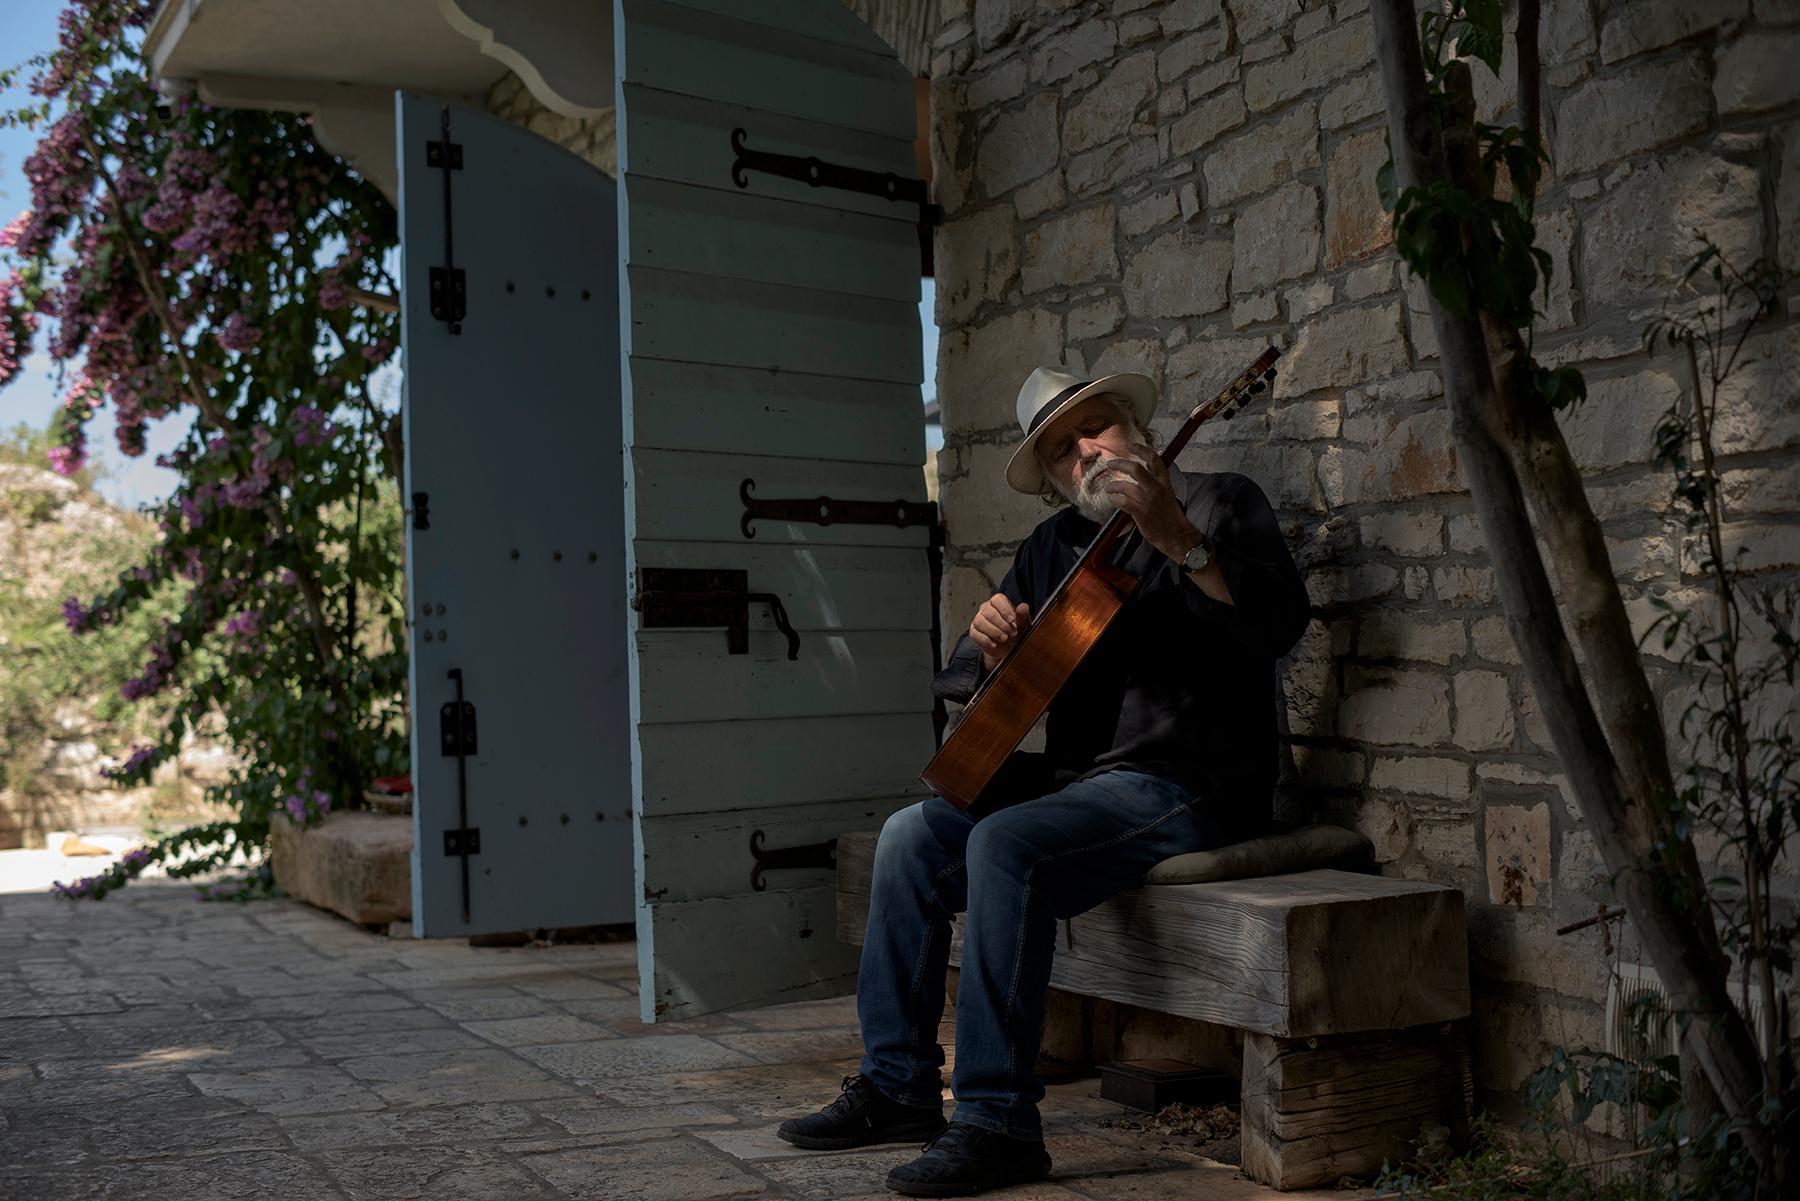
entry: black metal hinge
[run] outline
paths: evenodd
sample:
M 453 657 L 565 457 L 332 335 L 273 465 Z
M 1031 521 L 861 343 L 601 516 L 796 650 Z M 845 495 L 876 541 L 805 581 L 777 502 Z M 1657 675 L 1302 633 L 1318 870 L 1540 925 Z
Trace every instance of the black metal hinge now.
M 749 592 L 746 569 L 638 568 L 637 588 L 631 604 L 640 615 L 641 629 L 723 626 L 727 631 L 728 654 L 748 654 L 748 605 L 754 601 L 768 604 L 775 623 L 787 639 L 789 660 L 798 658 L 799 637 L 790 622 L 781 599 L 773 593 Z
M 744 506 L 739 528 L 746 538 L 756 537 L 752 524 L 757 519 L 828 526 L 835 523 L 848 524 L 890 525 L 901 528 L 916 526 L 938 527 L 937 506 L 932 502 L 884 501 L 844 501 L 824 496 L 810 498 L 758 499 L 751 495 L 756 483 L 752 478 L 746 478 L 740 484 L 740 498 Z
M 420 490 L 412 493 L 413 501 L 413 529 L 418 530 L 426 530 L 430 529 L 429 508 L 429 494 Z
M 917 204 L 919 212 L 917 223 L 921 253 L 921 273 L 933 275 L 931 229 L 942 222 L 942 208 L 930 201 L 925 181 L 888 172 L 879 172 L 826 162 L 814 156 L 797 156 L 749 149 L 744 144 L 746 130 L 736 127 L 730 136 L 734 157 L 731 176 L 736 187 L 747 188 L 748 180 L 745 173 L 752 170 L 795 180 L 816 187 L 828 187 L 882 197 L 889 200 Z
M 452 857 L 476 854 L 480 852 L 480 828 L 465 828 L 444 830 L 445 856 Z
M 429 268 L 430 307 L 433 318 L 446 322 L 450 334 L 457 335 L 461 333 L 461 323 L 466 316 L 467 287 L 464 272 L 455 266 L 454 251 L 451 173 L 463 168 L 463 147 L 451 139 L 449 105 L 443 105 L 440 111 L 441 139 L 426 142 L 426 167 L 442 170 L 442 184 L 444 233 L 444 264 Z
M 763 891 L 767 887 L 763 875 L 766 871 L 798 869 L 830 869 L 836 866 L 835 851 L 838 840 L 832 839 L 821 843 L 767 850 L 762 849 L 763 832 L 759 829 L 751 832 L 750 847 L 754 862 L 751 874 L 751 883 L 754 891 Z

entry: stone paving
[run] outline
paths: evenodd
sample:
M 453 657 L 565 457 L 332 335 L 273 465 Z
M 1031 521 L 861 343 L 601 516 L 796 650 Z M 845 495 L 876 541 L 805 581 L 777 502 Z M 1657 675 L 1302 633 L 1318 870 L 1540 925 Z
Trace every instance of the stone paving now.
M 462 941 L 384 938 L 293 901 L 201 905 L 186 886 L 141 882 L 98 903 L 72 903 L 42 894 L 0 895 L 0 1198 L 36 1201 L 94 1198 L 499 1201 L 530 1198 L 606 1201 L 882 1198 L 885 1171 L 917 1153 L 910 1145 L 836 1154 L 799 1151 L 773 1137 L 778 1121 L 829 1101 L 861 1051 L 850 997 L 647 1026 L 638 1022 L 633 944 L 475 948 Z M 1126 1112 L 1098 1098 L 1097 1077 L 1053 1084 L 1044 1108 L 1055 1169 L 1050 1182 L 997 1194 L 1022 1201 L 1061 1199 L 1367 1197 L 1366 1190 L 1278 1194 L 1166 1137 L 1102 1124 Z

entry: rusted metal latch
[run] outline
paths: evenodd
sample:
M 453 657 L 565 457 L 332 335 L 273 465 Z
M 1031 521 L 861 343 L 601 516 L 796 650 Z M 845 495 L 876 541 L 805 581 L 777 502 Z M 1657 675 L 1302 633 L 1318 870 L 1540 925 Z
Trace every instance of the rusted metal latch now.
M 745 508 L 740 523 L 741 531 L 746 538 L 756 537 L 752 524 L 757 519 L 828 526 L 834 523 L 853 524 L 890 525 L 901 528 L 916 525 L 937 528 L 937 506 L 930 502 L 884 501 L 845 501 L 823 496 L 809 498 L 753 499 L 754 480 L 746 477 L 740 485 L 740 497 Z
M 798 659 L 799 637 L 789 620 L 781 599 L 773 593 L 748 591 L 747 569 L 644 568 L 638 570 L 637 590 L 631 606 L 640 613 L 640 628 L 712 627 L 723 626 L 727 631 L 728 654 L 748 654 L 748 607 L 751 601 L 767 603 L 776 625 L 787 639 L 789 660 Z
M 795 869 L 824 869 L 835 868 L 836 839 L 814 844 L 768 850 L 762 848 L 764 832 L 759 829 L 751 833 L 750 848 L 754 861 L 751 876 L 752 890 L 763 891 L 767 887 L 763 876 L 764 871 Z

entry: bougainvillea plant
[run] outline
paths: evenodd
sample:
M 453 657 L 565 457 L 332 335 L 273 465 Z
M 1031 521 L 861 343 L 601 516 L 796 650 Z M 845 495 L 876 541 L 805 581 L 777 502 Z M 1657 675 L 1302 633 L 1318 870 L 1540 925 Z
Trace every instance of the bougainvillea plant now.
M 100 406 L 112 406 L 120 451 L 142 456 L 150 422 L 192 423 L 181 444 L 155 462 L 176 471 L 180 483 L 158 510 L 161 541 L 100 596 L 67 598 L 62 609 L 72 637 L 116 621 L 161 587 L 185 589 L 181 613 L 145 646 L 143 672 L 122 687 L 125 698 L 176 701 L 158 740 L 124 750 L 109 775 L 122 784 L 143 784 L 207 713 L 219 713 L 239 764 L 208 798 L 228 803 L 235 818 L 159 839 L 102 875 L 58 891 L 99 897 L 159 861 L 173 874 L 196 875 L 263 841 L 277 813 L 305 822 L 357 797 L 370 777 L 407 771 L 404 720 L 405 648 L 399 520 L 371 520 L 400 474 L 399 422 L 371 390 L 371 377 L 394 353 L 393 209 L 373 186 L 316 144 L 304 116 L 209 107 L 193 94 L 159 97 L 140 49 L 153 0 L 72 0 L 61 15 L 58 48 L 0 76 L 0 84 L 27 83 L 32 102 L 0 119 L 41 132 L 25 165 L 31 206 L 0 232 L 0 386 L 15 376 L 40 331 L 65 386 L 51 462 L 66 475 L 86 462 L 88 424 Z

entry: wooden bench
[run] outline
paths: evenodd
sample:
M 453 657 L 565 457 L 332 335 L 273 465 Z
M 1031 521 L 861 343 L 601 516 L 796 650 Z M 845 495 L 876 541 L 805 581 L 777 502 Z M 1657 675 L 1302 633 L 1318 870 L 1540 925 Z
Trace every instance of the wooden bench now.
M 1057 989 L 1243 1030 L 1241 1168 L 1254 1180 L 1285 1191 L 1330 1183 L 1343 1175 L 1365 1175 L 1411 1154 L 1425 1124 L 1441 1123 L 1456 1146 L 1465 1143 L 1472 1096 L 1466 1029 L 1470 1006 L 1463 895 L 1455 888 L 1333 868 L 1317 868 L 1276 875 L 1139 886 L 1072 920 L 1067 940 L 1060 934 L 1050 984 Z M 837 937 L 856 946 L 864 940 L 876 833 L 851 833 L 837 840 Z M 961 918 L 953 926 L 951 964 L 961 964 Z

